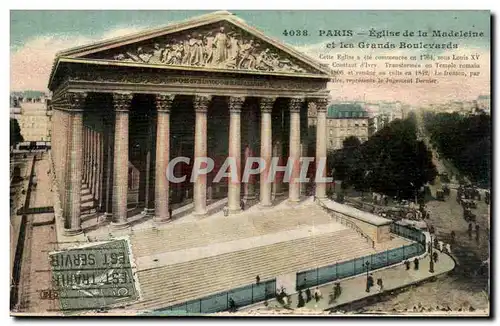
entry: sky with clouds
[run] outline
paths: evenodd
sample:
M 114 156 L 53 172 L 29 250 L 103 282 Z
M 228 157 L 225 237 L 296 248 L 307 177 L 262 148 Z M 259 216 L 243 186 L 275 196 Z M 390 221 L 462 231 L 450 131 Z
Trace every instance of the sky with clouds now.
M 429 102 L 459 99 L 471 99 L 480 94 L 489 94 L 490 82 L 490 13 L 486 11 L 230 11 L 269 36 L 277 39 L 295 47 L 316 59 L 325 63 L 333 63 L 331 59 L 323 60 L 319 59 L 319 54 L 379 55 L 383 54 L 418 55 L 425 53 L 439 55 L 466 54 L 480 54 L 479 61 L 481 74 L 474 78 L 440 78 L 438 86 L 430 87 L 426 85 L 371 85 L 363 84 L 351 85 L 329 84 L 333 98 L 380 100 L 401 100 L 414 104 Z M 56 52 L 72 47 L 162 26 L 209 12 L 207 11 L 71 11 L 11 11 L 10 38 L 11 80 L 11 90 L 15 91 L 28 89 L 47 90 L 47 82 Z M 386 30 L 398 31 L 435 30 L 450 31 L 471 30 L 485 33 L 483 37 L 446 39 L 458 43 L 460 48 L 451 50 L 408 50 L 396 49 L 392 50 L 350 49 L 327 49 L 326 44 L 333 41 L 338 42 L 342 41 L 356 44 L 361 41 L 382 43 L 389 41 L 398 44 L 403 41 L 444 43 L 444 39 L 429 37 L 423 39 L 396 37 L 376 39 L 367 35 L 371 28 L 381 31 Z M 355 34 L 351 37 L 333 37 L 319 36 L 318 30 L 353 30 Z M 283 30 L 309 30 L 309 36 L 284 36 Z

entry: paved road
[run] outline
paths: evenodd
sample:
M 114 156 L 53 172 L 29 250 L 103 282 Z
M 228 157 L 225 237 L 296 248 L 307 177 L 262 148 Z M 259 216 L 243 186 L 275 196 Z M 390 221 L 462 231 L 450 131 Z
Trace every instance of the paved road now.
M 488 273 L 481 275 L 479 269 L 482 262 L 489 258 L 489 244 L 490 207 L 484 203 L 484 193 L 482 193 L 482 201 L 478 202 L 478 208 L 472 210 L 477 216 L 477 223 L 480 229 L 478 241 L 474 231 L 471 238 L 467 231 L 469 223 L 464 220 L 462 207 L 456 201 L 456 189 L 451 189 L 450 197 L 444 202 L 432 200 L 426 204 L 430 214 L 430 224 L 435 227 L 437 238 L 445 242 L 449 242 L 451 230 L 456 233 L 456 242 L 452 247 L 452 253 L 457 263 L 452 275 L 439 279 L 435 282 L 422 285 L 404 293 L 397 295 L 389 300 L 369 306 L 367 309 L 376 309 L 389 310 L 393 308 L 412 308 L 420 303 L 425 307 L 448 306 L 455 311 L 461 308 L 489 309 L 488 290 L 489 280 Z M 457 174 L 455 170 L 451 172 L 449 163 L 437 160 L 438 171 Z M 431 189 L 434 193 L 439 183 L 438 181 Z

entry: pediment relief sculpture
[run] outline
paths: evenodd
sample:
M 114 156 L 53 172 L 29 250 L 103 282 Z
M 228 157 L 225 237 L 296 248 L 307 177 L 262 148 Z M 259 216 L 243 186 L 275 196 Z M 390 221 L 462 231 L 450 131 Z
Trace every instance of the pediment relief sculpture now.
M 173 34 L 148 44 L 134 44 L 117 50 L 121 52 L 109 52 L 103 59 L 165 65 L 199 67 L 274 72 L 301 73 L 312 73 L 317 72 L 300 63 L 289 55 L 279 50 L 244 31 L 230 25 L 220 25 L 209 29 L 196 31 L 189 30 L 181 34 Z

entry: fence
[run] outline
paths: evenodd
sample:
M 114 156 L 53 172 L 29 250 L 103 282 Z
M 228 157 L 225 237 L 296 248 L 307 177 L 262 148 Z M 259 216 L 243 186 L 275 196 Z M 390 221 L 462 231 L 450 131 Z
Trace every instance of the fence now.
M 397 224 L 393 222 L 390 226 L 391 233 L 393 233 L 405 238 L 407 238 L 417 242 L 425 246 L 426 242 L 426 238 L 424 234 L 419 229 L 415 229 L 415 228 Z
M 225 311 L 229 309 L 229 302 L 231 298 L 234 302 L 236 308 L 246 306 L 258 302 L 259 302 L 276 297 L 276 279 L 258 283 L 233 289 L 225 292 L 221 292 L 213 295 L 179 304 L 165 308 L 160 309 L 148 314 L 153 315 L 169 314 L 169 312 L 176 313 L 191 313 L 195 314 L 200 313 L 204 314 Z
M 330 282 L 340 279 L 360 274 L 368 270 L 374 270 L 395 264 L 415 256 L 422 255 L 425 251 L 425 246 L 419 243 L 413 243 L 408 245 L 375 254 L 328 266 L 297 273 L 297 278 L 296 291 Z

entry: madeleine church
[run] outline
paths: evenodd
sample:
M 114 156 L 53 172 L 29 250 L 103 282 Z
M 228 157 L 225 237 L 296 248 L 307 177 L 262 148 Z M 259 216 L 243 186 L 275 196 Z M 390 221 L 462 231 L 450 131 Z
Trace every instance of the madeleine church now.
M 128 227 L 131 218 L 139 214 L 158 223 L 169 222 L 172 205 L 194 204 L 193 215 L 207 215 L 207 204 L 226 197 L 229 211 L 238 212 L 241 198 L 256 200 L 261 207 L 272 206 L 272 197 L 277 193 L 287 194 L 289 202 L 297 202 L 305 190 L 320 198 L 325 196 L 326 184 L 301 185 L 298 181 L 300 156 L 326 157 L 326 112 L 328 91 L 326 87 L 331 75 L 329 70 L 293 48 L 267 36 L 229 12 L 216 12 L 164 27 L 62 51 L 56 55 L 48 85 L 53 94 L 51 104 L 53 112 L 52 157 L 66 236 L 82 233 L 82 220 L 89 214 L 97 214 L 118 229 Z M 290 183 L 285 184 L 281 181 L 265 182 L 266 172 L 244 184 L 229 180 L 216 184 L 211 182 L 226 157 L 237 157 L 239 174 L 249 156 L 259 156 L 268 162 L 274 157 L 290 158 L 295 163 Z M 186 182 L 170 185 L 165 172 L 170 160 L 178 156 L 190 157 L 192 163 L 196 157 L 210 157 L 216 161 L 213 173 L 198 176 L 193 183 L 189 182 L 191 167 L 184 164 L 176 164 L 175 176 L 187 175 Z M 314 115 L 315 125 L 312 131 L 308 125 L 308 112 Z

